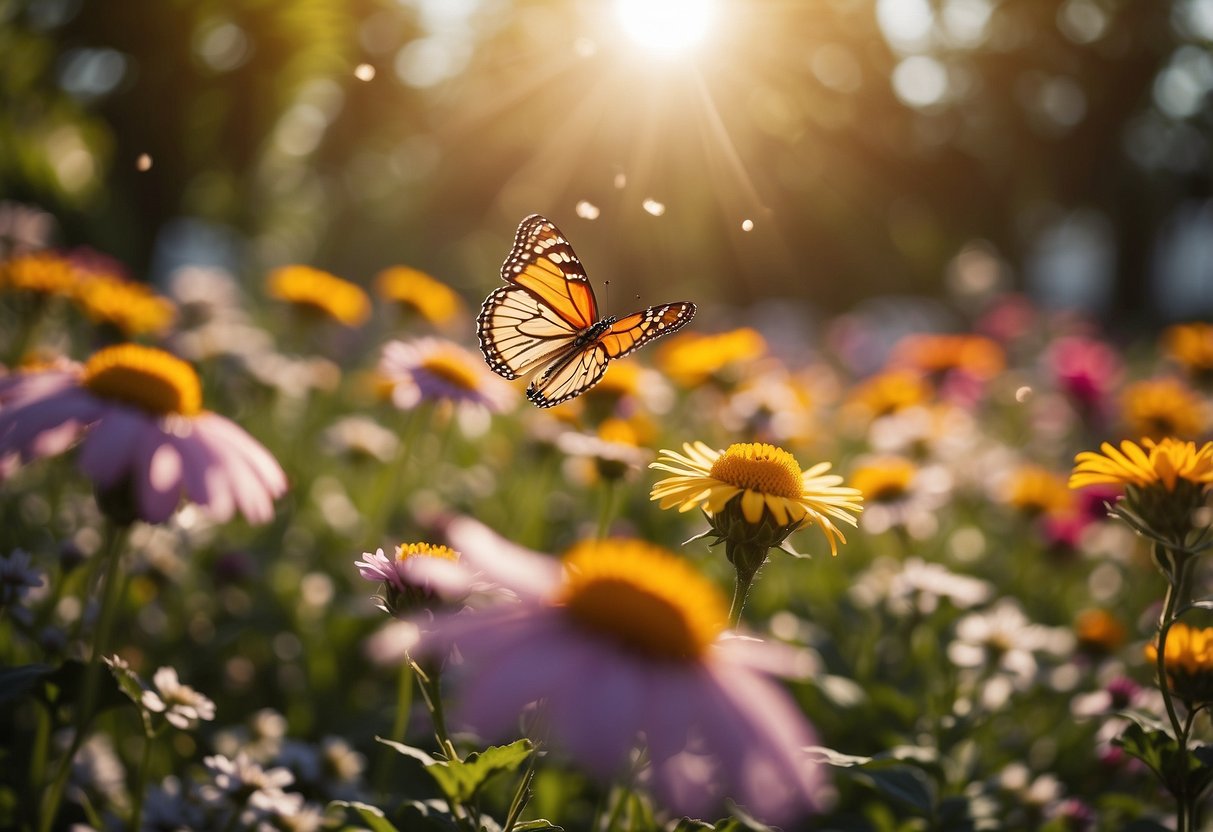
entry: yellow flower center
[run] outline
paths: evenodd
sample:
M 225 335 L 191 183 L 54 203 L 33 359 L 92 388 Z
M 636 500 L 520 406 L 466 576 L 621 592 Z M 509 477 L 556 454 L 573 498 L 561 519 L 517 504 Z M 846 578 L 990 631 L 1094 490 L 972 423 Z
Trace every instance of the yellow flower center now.
M 730 446 L 712 465 L 710 472 L 712 478 L 746 490 L 791 499 L 800 499 L 804 493 L 802 470 L 797 461 L 791 454 L 773 445 L 762 443 L 739 443 Z
M 444 545 L 439 545 L 422 542 L 401 544 L 396 547 L 395 557 L 397 561 L 404 561 L 413 557 L 427 557 L 459 561 L 460 553 Z
M 894 501 L 902 497 L 909 489 L 915 473 L 915 466 L 907 460 L 899 459 L 889 459 L 858 468 L 852 475 L 851 486 L 862 492 L 864 500 L 876 503 Z
M 450 384 L 463 390 L 472 391 L 479 389 L 478 378 L 473 368 L 459 356 L 451 354 L 436 353 L 425 358 L 419 365 L 428 373 Z
M 715 587 L 686 562 L 663 548 L 637 540 L 616 539 L 584 542 L 573 547 L 563 558 L 565 581 L 559 600 L 580 625 L 647 657 L 662 660 L 693 660 L 701 657 L 723 630 L 727 617 L 724 600 Z
M 156 414 L 178 413 L 185 415 L 196 415 L 201 409 L 202 399 L 201 386 L 197 374 L 188 363 L 164 351 L 136 344 L 122 344 L 103 349 L 94 354 L 85 365 L 81 381 L 82 386 L 99 396 L 137 406 Z

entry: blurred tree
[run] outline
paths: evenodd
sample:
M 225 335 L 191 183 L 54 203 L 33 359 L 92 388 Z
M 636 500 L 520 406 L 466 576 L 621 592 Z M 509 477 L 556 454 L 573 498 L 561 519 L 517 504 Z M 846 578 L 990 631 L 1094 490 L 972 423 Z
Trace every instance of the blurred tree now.
M 852 0 L 721 2 L 718 24 L 701 48 L 679 57 L 655 57 L 627 38 L 609 2 L 370 0 L 95 2 L 0 3 L 0 188 L 60 212 L 70 209 L 67 234 L 145 265 L 158 230 L 175 216 L 197 216 L 231 224 L 251 240 L 257 264 L 308 259 L 360 280 L 393 261 L 419 264 L 476 293 L 491 286 L 515 222 L 535 210 L 564 225 L 598 280 L 612 279 L 618 297 L 684 294 L 742 304 L 764 296 L 798 296 L 835 312 L 875 293 L 938 291 L 949 259 L 971 239 L 987 239 L 1015 266 L 1028 260 L 1043 233 L 1079 208 L 1104 218 L 1115 248 L 1115 306 L 1129 316 L 1151 308 L 1150 266 L 1159 231 L 1185 199 L 1210 199 L 1211 0 Z M 378 73 L 367 82 L 353 73 L 365 61 Z M 154 168 L 142 173 L 134 161 L 145 152 Z

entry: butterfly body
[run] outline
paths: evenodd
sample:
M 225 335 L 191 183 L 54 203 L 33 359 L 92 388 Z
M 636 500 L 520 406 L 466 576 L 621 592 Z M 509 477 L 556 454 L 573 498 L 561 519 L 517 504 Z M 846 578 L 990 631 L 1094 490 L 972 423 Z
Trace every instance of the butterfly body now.
M 611 359 L 622 357 L 650 341 L 684 326 L 694 315 L 697 307 L 691 302 L 667 303 L 622 316 L 598 317 L 597 302 L 582 265 L 564 235 L 549 220 L 533 214 L 521 222 L 513 246 L 500 271 L 505 284 L 489 294 L 476 321 L 481 349 L 491 370 L 508 379 L 531 377 L 526 396 L 539 407 L 550 407 L 573 398 L 600 381 Z

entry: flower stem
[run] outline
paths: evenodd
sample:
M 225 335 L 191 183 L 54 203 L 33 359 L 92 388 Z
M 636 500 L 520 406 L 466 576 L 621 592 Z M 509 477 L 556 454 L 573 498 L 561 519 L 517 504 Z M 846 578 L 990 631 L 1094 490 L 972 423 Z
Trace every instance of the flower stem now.
M 156 734 L 150 724 L 149 716 L 145 710 L 141 715 L 143 719 L 145 736 L 138 769 L 133 797 L 133 804 L 130 827 L 133 830 L 140 830 L 146 784 L 152 749 Z
M 403 742 L 406 734 L 413 697 L 412 693 L 414 673 L 411 662 L 405 661 L 399 669 L 396 710 L 391 730 L 388 738 L 397 742 Z M 389 746 L 382 747 L 377 777 L 377 790 L 381 792 L 385 791 L 392 762 L 395 756 Z
M 601 540 L 607 537 L 613 519 L 616 493 L 615 480 L 603 481 L 602 488 L 601 505 L 599 515 L 597 531 L 597 538 Z
M 532 795 L 531 786 L 534 778 L 536 764 L 539 754 L 538 747 L 534 747 L 532 751 L 525 771 L 510 805 L 502 832 L 512 832 Z
M 734 629 L 739 625 L 744 607 L 755 573 L 747 572 L 738 568 L 735 573 L 735 587 L 729 613 L 729 629 Z
M 451 739 L 447 728 L 442 704 L 439 674 L 436 668 L 428 675 L 415 660 L 408 658 L 407 663 L 412 669 L 418 681 L 418 686 L 432 718 L 435 734 L 441 753 L 450 761 L 462 762 Z M 475 830 L 476 824 L 469 816 L 467 808 L 459 801 L 449 796 L 451 812 L 460 828 Z
M 1166 643 L 1169 631 L 1176 618 L 1176 611 L 1184 596 L 1189 560 L 1175 570 L 1173 579 L 1169 580 L 1159 624 L 1158 639 L 1156 654 L 1156 669 L 1159 686 L 1168 718 L 1180 749 L 1178 778 L 1174 784 L 1168 784 L 1177 800 L 1177 832 L 1188 832 L 1191 828 L 1193 806 L 1191 806 L 1188 791 L 1188 763 L 1187 742 L 1191 724 L 1191 713 L 1185 724 L 1181 725 L 1175 706 L 1166 671 Z
M 106 531 L 107 541 L 100 556 L 107 559 L 106 570 L 101 589 L 102 601 L 92 648 L 85 671 L 82 696 L 75 717 L 75 728 L 72 742 L 60 761 L 55 777 L 45 798 L 40 827 L 41 832 L 49 832 L 59 811 L 64 789 L 71 770 L 72 760 L 82 744 L 95 708 L 100 678 L 100 659 L 109 650 L 111 635 L 121 598 L 124 581 L 120 571 L 121 557 L 129 526 L 107 522 Z

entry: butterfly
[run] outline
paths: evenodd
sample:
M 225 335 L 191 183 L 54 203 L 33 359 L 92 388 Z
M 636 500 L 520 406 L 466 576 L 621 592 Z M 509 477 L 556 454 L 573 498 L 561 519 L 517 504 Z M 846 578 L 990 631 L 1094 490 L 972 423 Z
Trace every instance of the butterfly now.
M 512 248 L 502 266 L 501 275 L 507 284 L 492 291 L 485 301 L 477 319 L 480 348 L 490 369 L 508 379 L 531 376 L 526 395 L 537 407 L 551 407 L 574 398 L 600 382 L 611 360 L 628 354 L 652 340 L 681 328 L 695 316 L 696 305 L 689 302 L 666 303 L 620 317 L 608 316 L 600 319 L 595 295 L 581 263 L 565 236 L 547 219 L 534 213 L 520 223 Z

